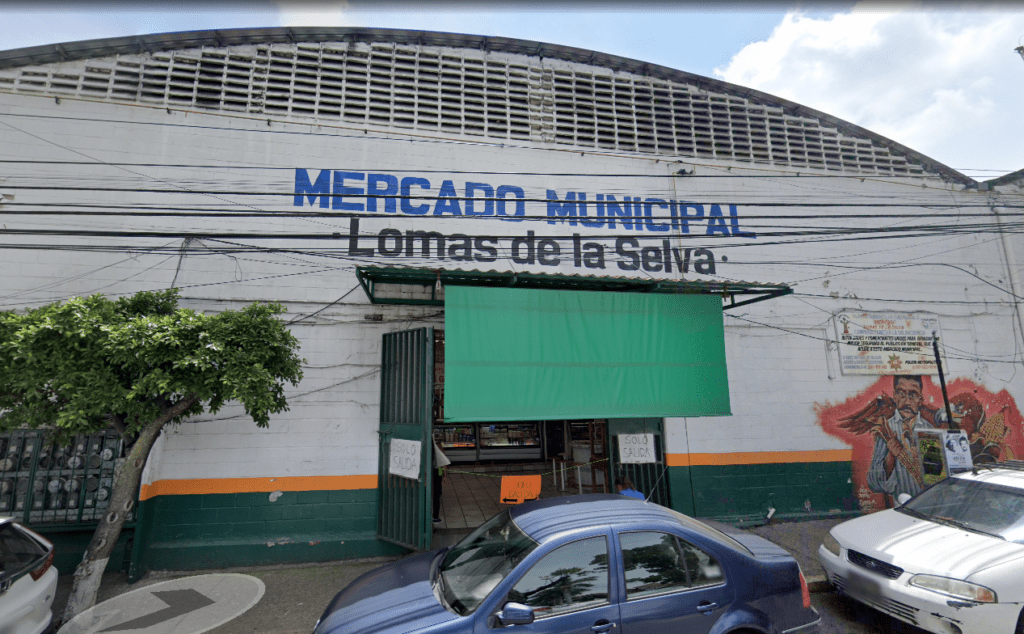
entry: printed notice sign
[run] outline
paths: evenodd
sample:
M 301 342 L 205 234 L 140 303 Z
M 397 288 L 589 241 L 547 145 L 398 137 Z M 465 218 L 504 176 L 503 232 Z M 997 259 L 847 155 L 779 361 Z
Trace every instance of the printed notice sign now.
M 619 461 L 623 464 L 631 463 L 635 464 L 640 463 L 656 463 L 655 453 L 654 434 L 620 434 L 617 436 L 619 444 Z
M 969 440 L 966 431 L 962 430 L 948 430 L 944 436 L 944 444 L 949 474 L 951 475 L 962 472 L 971 470 L 973 467 L 973 463 Z
M 390 458 L 389 473 L 398 476 L 418 480 L 420 476 L 421 441 L 417 441 L 392 438 L 390 448 Z
M 500 502 L 506 504 L 519 504 L 523 502 L 536 499 L 540 496 L 542 483 L 542 475 L 523 475 L 521 476 L 503 476 L 501 483 Z
M 941 338 L 937 315 L 921 313 L 866 312 L 849 311 L 837 314 L 835 320 L 842 372 L 847 375 L 938 375 L 932 344 L 933 331 Z

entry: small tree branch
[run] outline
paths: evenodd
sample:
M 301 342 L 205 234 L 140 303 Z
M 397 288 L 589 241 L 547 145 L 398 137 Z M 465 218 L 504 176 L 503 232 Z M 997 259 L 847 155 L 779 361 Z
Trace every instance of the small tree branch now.
M 120 435 L 123 437 L 125 436 L 127 431 L 125 423 L 126 418 L 124 414 L 114 414 L 110 416 L 111 422 Z

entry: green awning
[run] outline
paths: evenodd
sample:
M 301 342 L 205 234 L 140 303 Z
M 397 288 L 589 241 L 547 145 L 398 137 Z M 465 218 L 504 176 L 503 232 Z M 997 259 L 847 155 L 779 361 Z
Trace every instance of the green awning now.
M 445 420 L 451 422 L 730 415 L 721 297 L 713 295 L 571 291 L 460 286 L 445 287 Z

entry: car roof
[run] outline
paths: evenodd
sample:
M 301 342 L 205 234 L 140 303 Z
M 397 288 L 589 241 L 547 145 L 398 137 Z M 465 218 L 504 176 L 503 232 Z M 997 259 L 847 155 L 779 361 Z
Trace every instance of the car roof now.
M 1007 486 L 1024 490 L 1024 463 L 1017 461 L 1013 462 L 978 465 L 974 470 L 958 474 L 954 477 Z
M 680 521 L 674 512 L 657 504 L 625 496 L 612 494 L 589 494 L 544 499 L 519 505 L 511 509 L 511 517 L 526 534 L 541 543 L 556 533 L 601 525 L 611 525 L 666 521 L 679 525 Z

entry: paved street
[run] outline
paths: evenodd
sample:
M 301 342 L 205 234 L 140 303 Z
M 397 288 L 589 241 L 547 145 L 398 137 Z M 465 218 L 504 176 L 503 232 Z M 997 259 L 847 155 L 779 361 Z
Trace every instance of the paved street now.
M 233 570 L 259 578 L 265 585 L 267 591 L 257 604 L 237 618 L 209 631 L 215 634 L 308 634 L 333 595 L 361 574 L 385 563 L 385 559 L 339 562 L 315 565 L 266 567 Z M 824 572 L 817 563 L 816 552 L 824 534 L 841 519 L 834 518 L 799 522 L 779 522 L 747 529 L 784 547 L 798 559 L 812 589 L 812 604 L 822 616 L 821 634 L 927 634 L 922 630 L 909 626 L 834 593 L 825 580 Z M 443 522 L 434 533 L 433 547 L 450 545 L 469 532 L 471 528 L 501 507 L 496 503 L 498 480 L 487 473 L 453 473 L 451 480 L 444 490 Z M 224 572 L 211 570 L 197 573 L 150 573 L 136 585 L 129 586 L 123 573 L 105 574 L 99 598 L 102 601 L 132 590 L 183 576 Z M 71 576 L 62 577 L 54 606 L 63 608 L 70 586 Z M 545 478 L 544 497 L 571 494 L 554 486 Z M 487 496 L 472 495 L 466 490 L 471 484 L 479 488 L 495 489 Z

